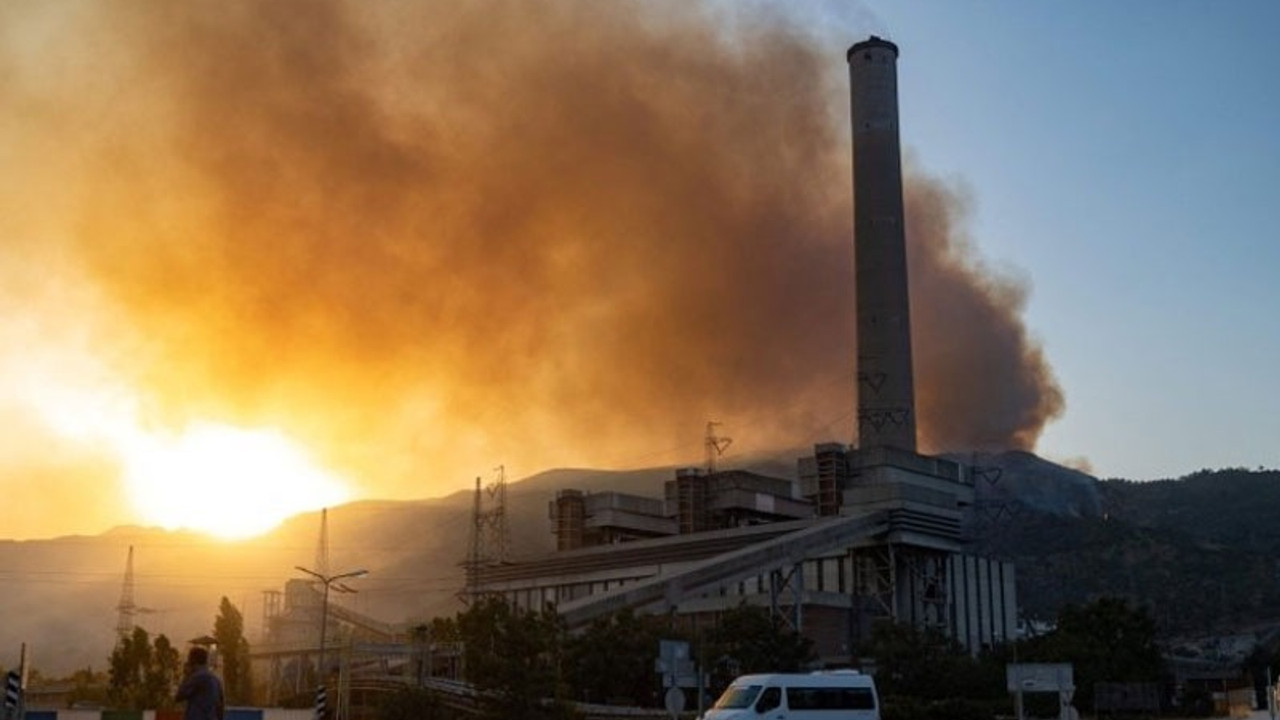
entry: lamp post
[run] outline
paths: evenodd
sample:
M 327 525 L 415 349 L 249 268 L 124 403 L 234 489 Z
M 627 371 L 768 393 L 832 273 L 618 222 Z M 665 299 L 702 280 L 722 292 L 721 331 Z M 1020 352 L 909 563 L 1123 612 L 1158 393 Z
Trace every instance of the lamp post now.
M 322 610 L 320 630 L 319 669 L 320 676 L 319 681 L 320 688 L 324 688 L 327 683 L 324 664 L 327 622 L 327 607 L 330 588 L 333 583 L 340 580 L 361 577 L 368 574 L 367 570 L 362 569 L 334 575 L 325 575 L 300 566 L 295 566 L 296 569 L 309 575 L 322 583 L 324 588 L 322 598 Z

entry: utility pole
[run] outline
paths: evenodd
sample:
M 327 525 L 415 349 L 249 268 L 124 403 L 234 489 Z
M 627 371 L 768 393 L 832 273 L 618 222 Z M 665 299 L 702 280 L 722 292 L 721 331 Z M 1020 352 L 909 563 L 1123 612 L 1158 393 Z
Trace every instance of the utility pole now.
M 336 581 L 364 576 L 368 574 L 367 570 L 362 569 L 334 575 L 321 574 L 300 566 L 295 566 L 296 569 L 313 577 L 323 585 L 320 632 L 319 653 L 319 671 L 320 675 L 317 693 L 317 715 L 322 720 L 327 707 L 327 694 L 326 690 L 328 675 L 325 665 L 325 653 L 328 610 L 328 602 L 331 585 Z M 340 585 L 339 587 L 349 592 L 355 591 Z

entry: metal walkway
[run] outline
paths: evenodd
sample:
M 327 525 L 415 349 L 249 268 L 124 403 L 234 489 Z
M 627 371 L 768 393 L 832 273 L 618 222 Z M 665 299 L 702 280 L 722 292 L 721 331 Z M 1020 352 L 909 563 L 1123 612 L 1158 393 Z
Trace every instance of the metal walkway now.
M 779 537 L 703 560 L 675 571 L 664 573 L 600 594 L 559 604 L 557 611 L 570 629 L 579 628 L 598 618 L 610 615 L 625 609 L 662 611 L 676 607 L 683 600 L 765 572 L 788 570 L 807 558 L 849 545 L 859 539 L 872 537 L 888 532 L 888 520 L 882 513 L 856 517 L 836 517 Z

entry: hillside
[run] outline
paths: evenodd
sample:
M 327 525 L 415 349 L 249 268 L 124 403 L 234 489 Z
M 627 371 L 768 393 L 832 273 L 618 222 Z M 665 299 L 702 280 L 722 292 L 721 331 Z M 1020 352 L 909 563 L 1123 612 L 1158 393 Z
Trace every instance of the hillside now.
M 1125 595 L 1150 608 L 1165 632 L 1206 633 L 1276 621 L 1280 598 L 1276 560 L 1280 539 L 1270 509 L 1280 503 L 1280 472 L 1221 471 L 1196 473 L 1184 479 L 1145 483 L 1095 479 L 1027 453 L 966 456 L 979 467 L 976 502 L 969 527 L 971 550 L 1016 560 L 1024 615 L 1050 619 L 1064 602 L 1081 602 L 1100 595 Z M 138 616 L 138 624 L 181 642 L 209 631 L 223 595 L 242 608 L 251 642 L 261 629 L 264 590 L 280 590 L 287 579 L 301 577 L 294 566 L 315 567 L 319 513 L 297 516 L 264 537 L 237 543 L 212 542 L 198 535 L 125 527 L 99 536 L 23 542 L 0 541 L 0 614 L 0 665 L 15 663 L 20 643 L 27 643 L 35 665 L 54 675 L 87 666 L 102 668 L 111 649 L 127 549 L 135 546 L 135 602 L 154 611 Z M 335 571 L 365 567 L 371 574 L 357 581 L 359 593 L 339 600 L 351 608 L 391 622 L 407 622 L 455 612 L 470 529 L 471 492 L 460 492 L 440 499 L 412 501 L 361 501 L 329 511 L 330 567 Z M 553 548 L 546 508 L 557 489 L 614 490 L 659 497 L 673 467 L 628 471 L 552 470 L 509 484 L 508 500 L 514 556 L 537 554 Z M 794 475 L 785 453 L 736 464 L 763 472 Z
M 251 540 L 219 543 L 199 535 L 125 526 L 100 535 L 26 541 L 0 541 L 0 617 L 12 619 L 0 624 L 0 667 L 15 664 L 23 642 L 36 666 L 56 675 L 89 665 L 101 669 L 112 647 L 128 549 L 134 546 L 134 603 L 148 611 L 136 616 L 137 625 L 180 642 L 210 632 L 221 596 L 226 596 L 242 610 L 251 643 L 262 630 L 263 592 L 282 589 L 287 579 L 304 577 L 294 566 L 315 568 L 320 525 L 319 512 L 292 517 L 273 532 Z M 390 622 L 408 622 L 455 613 L 471 526 L 472 492 L 459 492 L 439 499 L 411 501 L 361 501 L 330 509 L 328 516 L 331 571 L 366 568 L 371 574 L 355 582 L 359 592 L 334 599 L 352 608 Z M 618 490 L 661 496 L 663 480 L 673 475 L 672 467 L 630 471 L 550 470 L 509 485 L 508 502 L 514 555 L 545 553 L 554 547 L 547 520 L 547 504 L 558 488 L 573 487 L 588 491 Z
M 1100 487 L 1109 515 L 1138 526 L 1186 534 L 1197 542 L 1209 546 L 1221 546 L 1280 557 L 1280 525 L 1276 521 L 1276 508 L 1280 508 L 1280 471 L 1233 469 L 1201 471 L 1177 480 L 1138 482 L 1115 480 L 1101 483 Z
M 1096 483 L 1101 515 L 1080 517 L 1015 504 L 974 543 L 977 550 L 1013 559 L 1018 565 L 1020 603 L 1024 615 L 1050 619 L 1063 603 L 1079 603 L 1103 595 L 1121 595 L 1148 608 L 1165 634 L 1212 634 L 1232 629 L 1280 622 L 1280 579 L 1276 557 L 1280 542 L 1272 509 L 1280 499 L 1280 471 L 1221 470 L 1199 472 L 1182 479 L 1153 482 L 1110 480 Z

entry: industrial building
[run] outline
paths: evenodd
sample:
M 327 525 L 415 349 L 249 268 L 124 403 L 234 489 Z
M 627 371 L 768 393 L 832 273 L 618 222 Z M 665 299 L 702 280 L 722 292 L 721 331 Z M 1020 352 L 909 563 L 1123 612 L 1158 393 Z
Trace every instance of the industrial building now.
M 405 663 L 396 657 L 410 654 L 412 649 L 404 647 L 405 635 L 403 629 L 349 609 L 336 602 L 323 603 L 322 590 L 311 580 L 294 579 L 286 583 L 283 593 L 275 591 L 267 593 L 264 599 L 264 633 L 253 649 L 252 657 L 258 686 L 264 689 L 268 701 L 273 704 L 308 693 L 315 685 L 321 664 L 331 672 L 340 666 L 349 670 L 367 661 L 380 665 L 378 675 L 391 674 L 391 668 L 385 667 L 388 662 Z M 322 613 L 327 611 L 325 659 L 321 660 L 321 646 L 318 636 Z M 393 646 L 401 648 L 389 653 L 386 649 Z
M 941 630 L 973 650 L 1013 638 L 1017 616 L 1013 564 L 966 554 L 962 532 L 975 497 L 969 470 L 953 461 L 917 453 L 897 94 L 897 45 L 874 36 L 849 48 L 854 189 L 854 236 L 858 347 L 856 385 L 858 429 L 855 448 L 841 443 L 817 443 L 812 454 L 797 459 L 797 481 L 714 467 L 716 440 L 708 428 L 708 462 L 705 468 L 679 470 L 665 485 L 661 498 L 563 489 L 550 504 L 549 515 L 558 546 L 555 553 L 514 563 L 473 556 L 468 566 L 468 594 L 497 594 L 526 609 L 553 605 L 572 629 L 624 608 L 675 614 L 694 622 L 713 621 L 716 613 L 745 602 L 767 606 L 813 640 L 824 663 L 853 665 L 874 621 L 886 619 Z
M 883 618 L 939 629 L 974 650 L 1012 638 L 1017 617 L 1012 564 L 963 553 L 962 522 L 974 495 L 971 483 L 957 463 L 884 447 L 865 453 L 828 443 L 799 460 L 800 483 L 737 471 L 680 470 L 665 486 L 665 499 L 563 490 L 549 504 L 558 550 L 541 557 L 474 568 L 473 594 L 500 594 L 525 610 L 554 605 L 572 628 L 626 607 L 706 618 L 744 602 L 769 607 L 815 641 L 815 650 L 827 664 L 852 664 L 874 621 Z
M 849 48 L 853 146 L 857 372 L 849 383 L 851 405 L 856 391 L 858 428 L 854 444 L 822 442 L 796 461 L 795 480 L 715 466 L 726 443 L 708 422 L 705 467 L 680 469 L 650 496 L 562 488 L 548 504 L 549 531 L 556 537 L 556 551 L 515 562 L 506 556 L 504 483 L 488 495 L 499 500 L 495 508 L 483 511 L 478 479 L 464 597 L 499 596 L 524 609 L 554 607 L 571 630 L 626 608 L 674 615 L 692 624 L 715 623 L 717 614 L 743 603 L 764 606 L 811 639 L 823 664 L 857 666 L 874 623 L 888 620 L 941 631 L 972 650 L 1013 639 L 1018 618 L 1013 564 L 966 553 L 965 522 L 974 505 L 973 473 L 958 462 L 917 453 L 897 102 L 897 45 L 874 36 Z M 325 652 L 325 670 L 340 664 L 345 684 L 365 666 L 368 678 L 436 674 L 434 664 L 445 663 L 456 673 L 457 649 L 416 647 L 404 631 L 327 602 L 313 581 L 293 580 L 282 593 L 268 593 L 264 607 L 265 637 L 254 648 L 253 661 L 275 701 L 314 688 L 318 656 Z M 323 520 L 317 567 L 327 567 L 327 543 Z

